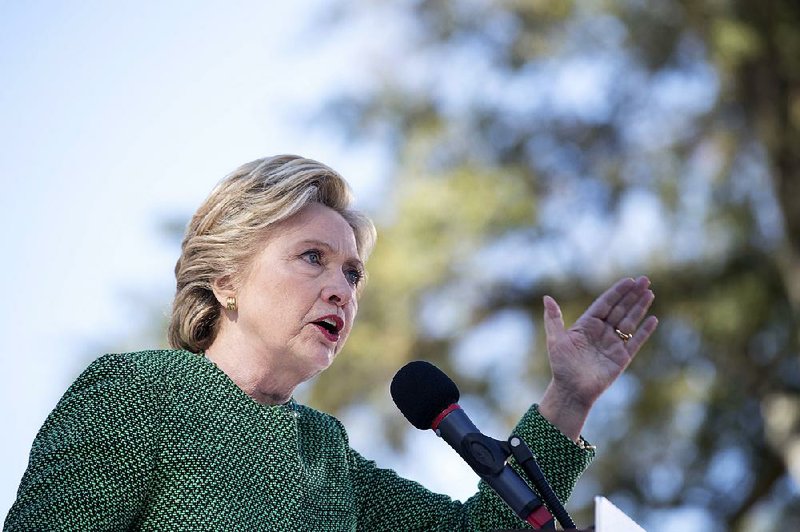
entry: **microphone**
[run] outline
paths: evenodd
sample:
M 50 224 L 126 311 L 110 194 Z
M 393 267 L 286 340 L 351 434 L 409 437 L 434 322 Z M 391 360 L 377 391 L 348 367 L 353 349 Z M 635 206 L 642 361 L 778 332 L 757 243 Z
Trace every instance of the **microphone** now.
M 412 361 L 398 371 L 391 382 L 390 390 L 393 400 L 401 412 L 414 427 L 423 430 L 432 429 L 454 449 L 518 516 L 536 528 L 554 529 L 555 525 L 553 517 L 547 508 L 517 472 L 505 462 L 510 453 L 504 452 L 499 442 L 482 434 L 475 426 L 458 404 L 460 393 L 454 382 L 444 373 L 434 365 L 424 361 Z

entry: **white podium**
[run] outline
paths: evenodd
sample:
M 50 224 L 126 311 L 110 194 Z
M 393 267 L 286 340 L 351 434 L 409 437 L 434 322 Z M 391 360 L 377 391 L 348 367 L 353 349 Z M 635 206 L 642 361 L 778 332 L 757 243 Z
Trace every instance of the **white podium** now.
M 595 513 L 594 517 L 595 527 L 595 532 L 647 532 L 628 516 L 607 499 L 598 495 L 595 499 Z

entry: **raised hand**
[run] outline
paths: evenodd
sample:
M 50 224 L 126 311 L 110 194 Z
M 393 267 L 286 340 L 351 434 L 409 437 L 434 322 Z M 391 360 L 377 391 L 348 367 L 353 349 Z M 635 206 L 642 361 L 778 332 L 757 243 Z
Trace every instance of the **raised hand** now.
M 655 297 L 649 287 L 650 283 L 647 277 L 642 276 L 637 279 L 627 278 L 620 280 L 598 298 L 569 329 L 565 328 L 560 308 L 554 299 L 548 296 L 544 298 L 544 321 L 548 352 L 553 377 L 540 405 L 540 412 L 571 438 L 577 439 L 589 410 L 598 397 L 616 380 L 657 327 L 658 321 L 654 316 L 645 316 Z

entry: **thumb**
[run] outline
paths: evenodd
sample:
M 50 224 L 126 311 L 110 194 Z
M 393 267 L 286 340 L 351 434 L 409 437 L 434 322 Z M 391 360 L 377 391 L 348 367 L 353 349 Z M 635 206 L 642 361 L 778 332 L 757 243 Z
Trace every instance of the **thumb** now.
M 564 323 L 560 307 L 552 297 L 545 295 L 543 299 L 544 307 L 544 327 L 547 339 L 549 340 L 554 339 L 564 333 Z

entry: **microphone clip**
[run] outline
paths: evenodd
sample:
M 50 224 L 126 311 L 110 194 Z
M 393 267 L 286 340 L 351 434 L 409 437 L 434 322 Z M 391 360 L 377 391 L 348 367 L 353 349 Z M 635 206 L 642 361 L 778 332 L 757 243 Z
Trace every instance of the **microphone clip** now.
M 478 474 L 483 475 L 493 476 L 502 472 L 506 464 L 507 459 L 511 455 L 512 450 L 508 442 L 496 440 L 479 432 L 467 434 L 462 441 L 462 452 L 459 453 Z
M 480 475 L 492 477 L 500 474 L 506 466 L 508 458 L 512 456 L 522 469 L 530 482 L 540 495 L 555 518 L 564 529 L 576 528 L 573 520 L 559 500 L 546 478 L 528 445 L 518 436 L 513 435 L 506 441 L 496 440 L 479 432 L 467 433 L 462 440 L 460 454 L 465 461 Z

